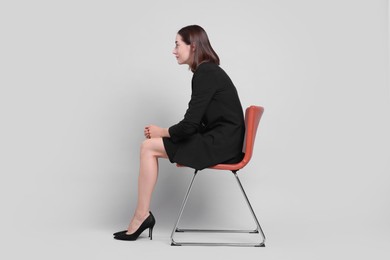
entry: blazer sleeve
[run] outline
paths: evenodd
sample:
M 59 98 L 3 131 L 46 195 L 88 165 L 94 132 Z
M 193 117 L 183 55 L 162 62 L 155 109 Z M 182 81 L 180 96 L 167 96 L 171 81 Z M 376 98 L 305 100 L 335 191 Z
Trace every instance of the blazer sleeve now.
M 185 139 L 198 132 L 201 124 L 202 119 L 211 100 L 216 92 L 217 86 L 217 79 L 212 71 L 202 71 L 204 72 L 199 72 L 193 77 L 192 82 L 192 90 L 191 99 L 189 103 L 183 120 L 169 128 L 169 132 L 171 140 L 175 143 Z

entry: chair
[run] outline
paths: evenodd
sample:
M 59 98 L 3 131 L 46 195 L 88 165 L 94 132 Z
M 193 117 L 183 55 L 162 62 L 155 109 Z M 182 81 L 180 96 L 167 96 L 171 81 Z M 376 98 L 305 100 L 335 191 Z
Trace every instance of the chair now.
M 201 229 L 186 229 L 178 228 L 178 225 L 185 207 L 195 178 L 197 174 L 198 170 L 195 170 L 194 174 L 187 191 L 176 222 L 171 234 L 171 246 L 185 246 L 189 245 L 196 246 L 244 246 L 265 247 L 265 236 L 241 183 L 236 173 L 248 164 L 252 157 L 255 139 L 258 126 L 264 110 L 264 108 L 259 106 L 249 106 L 245 112 L 245 120 L 246 130 L 243 149 L 245 153 L 244 157 L 241 162 L 234 164 L 218 164 L 206 169 L 225 170 L 231 171 L 234 175 L 245 199 L 256 224 L 256 229 L 252 230 L 225 230 L 217 229 L 219 230 Z M 260 232 L 263 240 L 259 243 L 228 243 L 224 242 L 220 243 L 190 242 L 180 242 L 174 240 L 174 235 L 178 232 L 219 233 L 247 233 L 251 234 Z M 181 167 L 181 164 L 176 166 Z

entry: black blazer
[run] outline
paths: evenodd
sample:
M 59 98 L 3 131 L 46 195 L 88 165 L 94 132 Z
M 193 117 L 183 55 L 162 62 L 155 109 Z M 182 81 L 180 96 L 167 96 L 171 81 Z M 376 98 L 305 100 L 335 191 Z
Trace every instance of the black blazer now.
M 191 98 L 183 120 L 169 128 L 170 138 L 163 138 L 164 145 L 170 161 L 174 162 L 200 170 L 213 165 L 224 162 L 231 163 L 235 163 L 242 159 L 242 148 L 245 131 L 245 127 L 243 111 L 236 88 L 227 74 L 216 64 L 207 62 L 199 65 L 192 78 L 192 91 Z

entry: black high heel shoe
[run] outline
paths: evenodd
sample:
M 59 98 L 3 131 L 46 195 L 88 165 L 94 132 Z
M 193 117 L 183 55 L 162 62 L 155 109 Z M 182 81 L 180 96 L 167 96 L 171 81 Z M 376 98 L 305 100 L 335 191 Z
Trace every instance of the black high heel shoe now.
M 149 228 L 149 236 L 151 241 L 152 239 L 152 234 L 155 223 L 156 222 L 154 217 L 152 213 L 150 212 L 149 216 L 148 216 L 141 225 L 134 233 L 130 234 L 126 234 L 127 230 L 121 231 L 114 233 L 114 238 L 118 240 L 122 240 L 133 241 L 137 239 L 143 231 Z
M 112 234 L 114 235 L 112 236 L 116 236 L 120 234 L 124 234 L 128 231 L 126 230 L 122 230 L 124 231 L 120 231 Z M 154 217 L 150 211 L 149 210 L 149 214 L 152 215 L 153 219 Z

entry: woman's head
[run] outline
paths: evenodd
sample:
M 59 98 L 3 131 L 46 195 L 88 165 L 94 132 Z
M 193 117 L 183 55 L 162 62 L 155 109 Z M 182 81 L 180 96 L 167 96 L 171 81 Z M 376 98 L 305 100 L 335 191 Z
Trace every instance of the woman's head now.
M 176 46 L 173 52 L 177 59 L 179 64 L 188 64 L 190 68 L 193 72 L 197 69 L 198 65 L 206 61 L 214 63 L 219 65 L 220 61 L 218 56 L 211 46 L 207 35 L 204 29 L 197 25 L 191 25 L 182 28 L 178 31 L 175 42 Z

